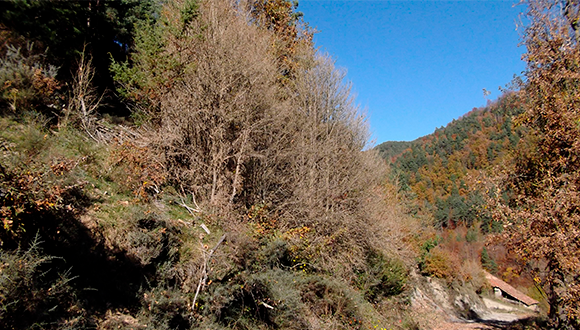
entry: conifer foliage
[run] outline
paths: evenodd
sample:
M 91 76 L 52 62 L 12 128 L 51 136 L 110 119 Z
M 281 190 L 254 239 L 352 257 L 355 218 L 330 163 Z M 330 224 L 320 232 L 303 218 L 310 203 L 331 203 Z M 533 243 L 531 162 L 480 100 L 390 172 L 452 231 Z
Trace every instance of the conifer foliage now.
M 444 127 L 436 129 L 434 133 L 410 142 L 386 142 L 376 147 L 381 156 L 391 162 L 392 173 L 396 175 L 403 191 L 411 203 L 411 210 L 419 215 L 426 215 L 433 218 L 434 226 L 438 228 L 451 228 L 464 225 L 469 227 L 479 223 L 483 232 L 488 233 L 499 230 L 498 222 L 491 219 L 485 207 L 486 190 L 481 190 L 479 186 L 484 177 L 490 174 L 492 169 L 506 160 L 526 133 L 521 127 L 513 127 L 513 118 L 522 112 L 521 103 L 515 92 L 507 92 L 501 97 L 484 108 L 476 108 Z

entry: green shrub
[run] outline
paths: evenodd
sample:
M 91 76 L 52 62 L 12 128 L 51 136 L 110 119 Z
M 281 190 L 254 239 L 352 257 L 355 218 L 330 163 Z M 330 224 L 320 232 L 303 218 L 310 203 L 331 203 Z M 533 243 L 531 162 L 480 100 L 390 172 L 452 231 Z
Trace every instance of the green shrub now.
M 479 236 L 479 225 L 472 225 L 467 231 L 465 238 L 468 243 L 476 242 L 478 240 Z
M 280 238 L 274 238 L 268 240 L 262 248 L 261 248 L 257 257 L 262 265 L 268 268 L 278 268 L 282 266 L 293 266 L 293 263 L 289 260 L 291 259 L 288 242 Z
M 367 257 L 367 265 L 368 269 L 358 273 L 357 284 L 361 289 L 365 290 L 365 297 L 370 301 L 376 300 L 382 296 L 390 296 L 399 294 L 404 290 L 407 280 L 408 271 L 402 262 L 398 260 L 389 258 L 385 256 L 381 253 L 376 251 L 371 251 Z
M 200 308 L 206 316 L 215 315 L 220 323 L 224 326 L 236 324 L 239 329 L 252 329 L 259 328 L 259 324 L 270 324 L 274 323 L 274 311 L 264 305 L 264 303 L 270 306 L 275 305 L 272 299 L 271 286 L 268 280 L 263 276 L 243 272 L 231 280 L 225 283 L 217 283 L 211 287 L 206 299 L 200 299 Z
M 140 296 L 143 304 L 142 315 L 141 317 L 147 319 L 147 324 L 149 329 L 162 329 L 181 330 L 190 329 L 191 325 L 189 319 L 190 312 L 188 302 L 191 302 L 191 297 L 179 288 L 161 284 L 148 291 L 141 292 Z
M 483 247 L 481 254 L 481 263 L 482 267 L 489 271 L 495 274 L 498 270 L 498 266 L 496 262 L 490 257 L 486 247 Z
M 20 249 L 13 251 L 0 250 L 0 324 L 7 329 L 35 327 L 50 328 L 65 316 L 71 316 L 69 311 L 79 310 L 75 306 L 75 301 L 69 282 L 73 280 L 68 273 L 58 273 L 50 266 L 56 259 L 43 253 L 40 247 L 40 241 L 38 235 L 27 250 Z
M 207 293 L 201 298 L 197 309 L 204 319 L 213 319 L 220 325 L 228 328 L 235 324 L 236 329 L 307 329 L 313 326 L 313 318 L 324 324 L 333 324 L 338 328 L 360 329 L 364 316 L 363 308 L 365 304 L 364 297 L 356 291 L 352 290 L 348 284 L 326 276 L 306 274 L 288 269 L 274 269 L 253 274 L 240 272 L 226 280 L 213 282 L 209 287 Z
M 364 302 L 364 297 L 351 289 L 347 284 L 322 276 L 308 276 L 301 282 L 301 291 L 302 301 L 306 304 L 309 311 L 324 323 L 335 324 L 337 328 L 361 329 L 362 309 Z
M 305 307 L 301 299 L 301 285 L 299 284 L 301 276 L 291 271 L 286 271 L 279 269 L 273 269 L 273 270 L 253 275 L 248 287 L 249 289 L 264 287 L 266 295 L 261 302 L 257 301 L 260 309 L 268 313 L 268 320 L 277 326 L 286 329 L 302 329 L 307 328 L 307 324 L 303 317 Z M 264 303 L 274 308 L 267 307 Z

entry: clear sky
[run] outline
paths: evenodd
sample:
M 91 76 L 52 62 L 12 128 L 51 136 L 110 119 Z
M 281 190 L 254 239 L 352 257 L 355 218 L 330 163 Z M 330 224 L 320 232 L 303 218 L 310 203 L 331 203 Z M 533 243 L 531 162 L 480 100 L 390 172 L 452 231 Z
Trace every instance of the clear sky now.
M 500 94 L 498 87 L 503 87 L 511 81 L 514 74 L 520 75 L 525 68 L 521 56 L 526 49 L 518 46 L 522 29 L 516 30 L 516 24 L 519 20 L 519 13 L 526 9 L 522 6 L 513 6 L 516 0 L 508 1 L 495 0 L 481 1 L 438 1 L 434 0 L 414 1 L 388 1 L 384 0 L 340 1 L 300 0 L 298 10 L 304 13 L 304 20 L 319 31 L 314 39 L 320 51 L 329 53 L 336 61 L 337 66 L 348 70 L 347 78 L 352 82 L 358 105 L 366 109 L 369 116 L 371 129 L 376 144 L 386 141 L 409 141 L 431 133 L 438 127 L 443 126 L 473 109 L 487 104 L 483 92 L 484 87 L 492 93 L 488 98 L 493 100 Z

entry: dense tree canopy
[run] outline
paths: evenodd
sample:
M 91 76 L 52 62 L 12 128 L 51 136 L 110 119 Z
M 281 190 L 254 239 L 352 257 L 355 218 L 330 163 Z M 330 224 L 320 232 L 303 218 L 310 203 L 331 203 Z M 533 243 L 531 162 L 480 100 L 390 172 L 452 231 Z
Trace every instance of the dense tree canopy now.
M 498 229 L 498 223 L 492 221 L 485 209 L 486 192 L 481 190 L 478 183 L 494 166 L 503 162 L 515 148 L 523 135 L 522 129 L 513 127 L 511 119 L 522 111 L 518 95 L 510 92 L 485 108 L 475 109 L 444 127 L 436 129 L 434 133 L 411 142 L 387 142 L 376 147 L 380 154 L 389 160 L 396 176 L 405 192 L 418 212 L 432 216 L 436 227 L 443 227 L 481 223 L 483 232 L 490 232 Z
M 91 57 L 95 72 L 94 83 L 100 91 L 114 90 L 113 80 L 109 72 L 110 59 L 124 60 L 132 49 L 134 42 L 134 29 L 140 22 L 154 20 L 159 10 L 159 2 L 153 0 L 85 1 L 57 1 L 49 0 L 31 1 L 14 0 L 0 2 L 0 25 L 3 31 L 0 52 L 4 55 L 7 45 L 25 48 L 27 42 L 34 44 L 34 50 L 37 54 L 46 51 L 46 59 L 49 63 L 58 67 L 59 79 L 70 82 L 79 61 L 80 53 L 84 52 L 87 57 Z

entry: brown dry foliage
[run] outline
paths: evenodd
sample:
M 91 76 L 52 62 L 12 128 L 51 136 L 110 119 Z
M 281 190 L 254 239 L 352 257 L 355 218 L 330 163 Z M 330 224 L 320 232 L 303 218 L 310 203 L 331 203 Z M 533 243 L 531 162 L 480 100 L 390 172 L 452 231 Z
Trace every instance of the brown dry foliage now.
M 25 43 L 24 47 L 18 47 L 8 43 L 12 42 L 19 44 L 18 40 L 14 40 L 10 38 L 0 35 L 0 42 L 5 41 L 1 48 L 6 50 L 0 59 L 0 103 L 1 111 L 5 107 L 15 113 L 19 113 L 25 110 L 35 109 L 40 112 L 51 114 L 58 113 L 60 98 L 59 91 L 63 85 L 56 78 L 56 68 L 50 65 L 44 65 L 44 54 L 36 49 L 32 43 Z
M 509 207 L 497 201 L 492 207 L 497 218 L 503 220 L 509 230 L 504 236 L 509 246 L 523 260 L 534 275 L 536 283 L 546 292 L 550 308 L 549 315 L 554 327 L 561 328 L 578 327 L 580 323 L 580 261 L 578 253 L 580 249 L 580 176 L 578 170 L 580 166 L 580 129 L 578 131 L 580 98 L 580 34 L 578 23 L 580 16 L 580 4 L 572 1 L 530 0 L 525 2 L 528 6 L 527 17 L 531 20 L 523 35 L 527 53 L 523 56 L 527 63 L 526 82 L 521 93 L 526 111 L 517 121 L 530 129 L 530 137 L 519 146 L 513 165 L 500 180 L 505 190 L 514 192 L 515 196 Z
M 111 168 L 115 168 L 115 172 L 111 175 L 115 177 L 115 181 L 120 183 L 133 193 L 136 198 L 147 200 L 149 196 L 159 193 L 161 187 L 166 181 L 166 176 L 162 164 L 156 163 L 156 158 L 147 147 L 137 145 L 131 142 L 124 142 L 113 146 L 110 156 Z
M 40 164 L 30 159 L 20 162 L 14 162 L 6 161 L 6 154 L 11 152 L 4 153 L 4 164 L 0 164 L 0 245 L 4 248 L 12 248 L 20 242 L 30 238 L 35 233 L 29 233 L 40 219 L 78 213 L 69 195 L 73 194 L 83 186 L 85 182 L 69 183 L 66 176 L 84 160 L 80 159 L 55 159 L 52 164 Z M 10 156 L 14 157 L 15 152 Z
M 308 27 L 300 18 L 300 14 L 294 11 L 298 3 L 293 3 L 287 0 L 250 0 L 246 2 L 247 9 L 257 24 L 273 32 L 277 37 L 273 44 L 273 53 L 275 56 L 279 72 L 278 81 L 283 85 L 290 85 L 295 78 L 302 64 L 300 58 L 301 53 L 306 49 L 312 49 L 313 45 L 312 38 L 314 33 Z
M 151 104 L 157 104 L 150 113 L 154 120 L 143 126 L 144 141 L 168 175 L 168 181 L 182 192 L 193 196 L 198 212 L 219 214 L 223 226 L 235 230 L 235 222 L 246 221 L 253 207 L 267 207 L 269 219 L 251 220 L 262 233 L 272 232 L 271 223 L 283 233 L 306 227 L 311 229 L 295 247 L 294 254 L 306 257 L 323 270 L 339 271 L 350 277 L 353 268 L 364 269 L 365 254 L 372 246 L 389 254 L 399 254 L 406 250 L 402 239 L 411 230 L 399 221 L 401 216 L 393 191 L 384 190 L 386 166 L 372 151 L 363 151 L 368 137 L 365 116 L 354 103 L 348 86 L 343 83 L 345 73 L 335 68 L 334 63 L 328 56 L 316 55 L 311 47 L 296 47 L 294 58 L 298 60 L 291 85 L 279 82 L 280 64 L 276 56 L 276 42 L 288 35 L 279 36 L 276 31 L 254 23 L 255 16 L 233 1 L 200 1 L 198 15 L 180 30 L 180 8 L 186 4 L 177 1 L 164 7 L 164 22 L 174 22 L 175 28 L 169 27 L 164 30 L 165 47 L 160 54 L 177 69 L 165 75 L 173 77 L 170 84 L 160 85 Z
M 243 173 L 251 170 L 250 165 L 253 159 L 266 156 L 260 152 L 261 145 L 270 142 L 264 132 L 278 111 L 273 104 L 275 89 L 275 68 L 273 59 L 269 52 L 269 38 L 236 14 L 230 7 L 221 2 L 205 2 L 200 5 L 201 16 L 196 20 L 192 21 L 184 34 L 168 35 L 166 51 L 184 68 L 178 80 L 164 92 L 160 103 L 159 124 L 149 137 L 151 147 L 161 155 L 171 177 L 178 186 L 182 185 L 187 192 L 194 194 L 197 200 L 214 204 L 233 202 L 243 185 Z

